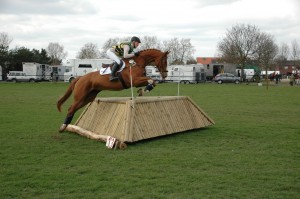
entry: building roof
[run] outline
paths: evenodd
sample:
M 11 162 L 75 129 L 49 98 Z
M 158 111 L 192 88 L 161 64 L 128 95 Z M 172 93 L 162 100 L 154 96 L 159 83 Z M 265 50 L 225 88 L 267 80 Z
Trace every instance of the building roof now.
M 217 57 L 197 57 L 196 60 L 197 58 L 197 63 L 203 64 L 204 65 L 211 64 L 215 62 L 221 58 Z

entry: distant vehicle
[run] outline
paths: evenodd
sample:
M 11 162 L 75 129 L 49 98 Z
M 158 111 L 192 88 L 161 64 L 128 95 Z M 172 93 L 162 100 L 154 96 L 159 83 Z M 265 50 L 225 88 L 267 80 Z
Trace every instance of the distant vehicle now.
M 55 81 L 64 81 L 64 73 L 67 72 L 71 71 L 71 67 L 67 67 L 63 65 L 53 65 L 51 66 L 52 70 L 52 79 L 50 80 Z
M 217 74 L 214 79 L 214 81 L 220 84 L 225 83 L 232 83 L 239 84 L 240 82 L 240 77 L 238 77 L 230 73 L 219 73 L 221 74 Z
M 7 81 L 18 82 L 34 82 L 37 80 L 29 76 L 27 76 L 25 72 L 21 71 L 9 71 L 9 73 L 7 75 Z
M 64 81 L 66 82 L 70 82 L 77 77 L 82 76 L 90 72 L 99 70 L 102 68 L 102 64 L 109 64 L 114 62 L 110 59 L 69 59 L 64 63 L 62 64 L 66 67 L 66 71 L 70 71 L 64 73 Z
M 49 65 L 45 64 L 41 64 L 33 62 L 23 62 L 23 71 L 9 71 L 9 73 L 7 75 L 7 81 L 18 82 L 34 82 L 45 81 L 49 81 L 51 77 L 51 68 Z
M 23 62 L 23 71 L 29 79 L 33 79 L 35 81 L 50 81 L 52 69 L 51 69 L 50 65 L 46 64 L 41 64 L 33 62 Z
M 146 72 L 146 76 L 149 77 L 158 82 L 161 82 L 162 80 L 161 75 L 158 69 L 154 66 L 146 66 L 145 68 Z
M 177 65 L 169 66 L 168 69 L 168 75 L 166 79 L 166 81 L 188 84 L 193 83 L 198 83 L 206 81 L 205 72 L 202 64 L 193 64 L 191 65 Z
M 243 69 L 244 76 L 243 80 L 244 78 L 244 81 L 250 81 L 252 80 L 253 82 L 253 77 L 255 74 L 255 70 L 253 69 Z M 236 69 L 236 75 L 239 77 L 241 77 L 241 73 L 242 73 L 241 69 Z
M 206 79 L 208 81 L 212 81 L 214 77 L 218 74 L 223 73 L 228 73 L 235 74 L 238 66 L 237 64 L 224 63 L 220 62 L 216 62 L 216 63 L 207 64 L 204 68 L 205 69 Z

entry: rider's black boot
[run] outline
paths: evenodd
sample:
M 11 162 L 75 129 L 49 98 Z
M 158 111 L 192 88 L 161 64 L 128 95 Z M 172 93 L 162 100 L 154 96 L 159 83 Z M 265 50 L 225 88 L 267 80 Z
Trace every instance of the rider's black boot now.
M 111 81 L 115 81 L 119 79 L 116 75 L 115 77 L 116 70 L 117 71 L 122 63 L 122 60 L 120 66 L 116 61 L 114 64 L 111 70 L 110 82 Z

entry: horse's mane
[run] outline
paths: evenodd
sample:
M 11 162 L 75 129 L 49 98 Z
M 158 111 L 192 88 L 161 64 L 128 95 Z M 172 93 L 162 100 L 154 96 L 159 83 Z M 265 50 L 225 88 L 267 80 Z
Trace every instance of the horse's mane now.
M 149 49 L 145 49 L 140 51 L 140 52 L 149 51 L 154 51 L 152 50 L 157 51 L 162 52 L 158 49 L 151 48 Z
M 143 53 L 143 52 L 147 52 L 150 51 L 148 52 L 154 51 L 160 53 L 162 52 L 158 49 L 150 48 L 148 49 L 141 50 L 138 52 Z M 131 58 L 125 58 L 122 60 L 129 60 L 133 58 Z

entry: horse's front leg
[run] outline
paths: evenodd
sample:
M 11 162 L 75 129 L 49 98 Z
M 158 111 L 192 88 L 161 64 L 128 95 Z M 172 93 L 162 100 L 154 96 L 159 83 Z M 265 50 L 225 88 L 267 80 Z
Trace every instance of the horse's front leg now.
M 146 77 L 142 77 L 140 78 L 136 78 L 133 82 L 133 86 L 137 87 L 146 86 L 144 89 L 140 89 L 138 90 L 139 96 L 145 95 L 143 94 L 146 92 L 150 92 L 155 86 L 155 81 L 153 79 Z

